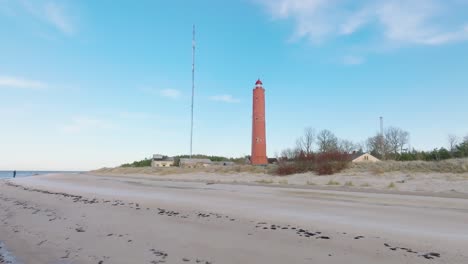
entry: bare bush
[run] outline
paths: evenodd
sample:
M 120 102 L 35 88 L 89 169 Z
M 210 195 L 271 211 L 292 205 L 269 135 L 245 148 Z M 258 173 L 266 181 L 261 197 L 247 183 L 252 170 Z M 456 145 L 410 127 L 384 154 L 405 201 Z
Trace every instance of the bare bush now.
M 304 134 L 302 137 L 298 138 L 296 142 L 297 148 L 303 152 L 307 155 L 311 154 L 313 150 L 313 146 L 315 139 L 315 131 L 313 128 L 309 127 L 304 130 Z

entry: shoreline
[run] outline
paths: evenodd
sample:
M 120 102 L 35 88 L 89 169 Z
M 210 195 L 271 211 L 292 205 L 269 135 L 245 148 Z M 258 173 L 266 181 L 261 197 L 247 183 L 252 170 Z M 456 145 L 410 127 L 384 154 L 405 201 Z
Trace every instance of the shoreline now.
M 465 263 L 468 259 L 463 247 L 468 241 L 468 235 L 462 232 L 468 212 L 468 203 L 466 199 L 322 190 L 286 186 L 230 184 L 208 184 L 204 182 L 175 182 L 128 177 L 54 174 L 4 181 L 0 181 L 0 214 L 2 221 L 0 235 L 12 253 L 23 263 L 108 263 L 148 263 L 164 261 L 168 263 L 342 263 L 346 261 L 354 263 Z
M 2 241 L 0 241 L 0 263 L 3 264 L 19 264 L 16 259 L 14 255 L 13 256 L 11 252 L 9 252 L 4 242 Z

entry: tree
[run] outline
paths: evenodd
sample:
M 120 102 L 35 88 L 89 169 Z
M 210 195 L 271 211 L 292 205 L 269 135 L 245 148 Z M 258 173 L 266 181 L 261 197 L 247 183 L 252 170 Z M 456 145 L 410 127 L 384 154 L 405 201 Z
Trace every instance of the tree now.
M 340 152 L 347 153 L 349 154 L 358 149 L 360 148 L 350 140 L 339 140 L 339 148 Z
M 453 154 L 456 150 L 456 146 L 458 145 L 459 139 L 456 135 L 451 134 L 449 135 L 448 136 L 449 149 L 452 154 L 453 156 Z
M 292 160 L 296 158 L 298 154 L 298 151 L 294 149 L 290 148 L 286 148 L 288 149 L 284 149 L 281 153 L 281 159 Z
M 385 155 L 387 152 L 388 147 L 385 141 L 385 138 L 379 133 L 373 137 L 368 138 L 366 142 L 366 147 L 368 152 L 369 152 L 373 155 L 381 159 L 385 159 Z
M 409 132 L 405 131 L 400 129 L 399 131 L 398 142 L 400 150 L 400 154 L 402 154 L 404 149 L 404 146 L 408 144 L 409 142 L 410 135 Z
M 302 137 L 298 138 L 296 142 L 297 148 L 301 150 L 307 155 L 308 155 L 312 154 L 313 150 L 313 144 L 315 140 L 315 131 L 313 128 L 309 127 L 304 130 L 304 134 Z
M 338 139 L 331 131 L 327 130 L 323 130 L 318 133 L 317 137 L 317 141 L 320 153 L 321 152 L 328 152 L 337 151 L 338 149 Z
M 385 134 L 385 142 L 388 148 L 388 152 L 392 154 L 396 157 L 403 152 L 403 149 L 405 145 L 409 142 L 409 132 L 408 132 L 396 127 L 390 127 L 386 129 Z

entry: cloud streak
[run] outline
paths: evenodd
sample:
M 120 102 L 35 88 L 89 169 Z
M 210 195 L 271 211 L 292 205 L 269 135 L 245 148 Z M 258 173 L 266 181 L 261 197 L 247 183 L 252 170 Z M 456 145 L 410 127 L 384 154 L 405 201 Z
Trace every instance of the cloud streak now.
M 382 42 L 389 42 L 401 45 L 407 44 L 420 45 L 440 45 L 457 42 L 468 41 L 468 19 L 464 17 L 456 19 L 456 11 L 468 8 L 468 1 L 450 0 L 414 0 L 410 1 L 398 0 L 365 0 L 361 1 L 347 0 L 255 0 L 267 9 L 274 19 L 284 20 L 285 19 L 294 21 L 295 27 L 293 38 L 297 39 L 306 38 L 315 43 L 321 43 L 331 39 L 349 36 L 367 30 L 372 30 Z
M 74 32 L 74 28 L 69 19 L 66 15 L 62 7 L 53 2 L 49 2 L 51 3 L 47 3 L 44 7 L 44 14 L 47 21 L 57 28 L 59 30 L 64 33 L 68 35 L 72 35 Z
M 61 129 L 63 132 L 70 133 L 77 133 L 98 129 L 105 129 L 110 128 L 113 126 L 109 123 L 98 119 L 86 117 L 75 117 L 70 124 L 62 126 Z
M 217 95 L 209 97 L 210 100 L 219 102 L 230 103 L 236 103 L 240 102 L 240 100 L 235 98 L 231 95 L 226 94 L 224 95 Z
M 30 80 L 23 78 L 19 77 L 5 76 L 0 76 L 0 88 L 2 87 L 6 88 L 23 89 L 43 89 L 47 87 L 48 86 L 44 83 L 39 81 L 34 80 Z
M 45 1 L 41 0 L 37 1 L 23 0 L 19 0 L 18 2 L 21 9 L 27 12 L 31 16 L 36 19 L 53 27 L 62 33 L 66 35 L 70 36 L 74 34 L 76 30 L 75 26 L 72 22 L 71 16 L 65 11 L 65 6 L 63 5 L 63 1 Z
M 162 89 L 164 90 L 160 90 L 159 93 L 160 95 L 167 98 L 176 99 L 181 97 L 181 92 L 179 90 L 173 89 Z
M 357 56 L 351 55 L 347 55 L 349 56 L 344 56 L 342 60 L 342 63 L 346 65 L 359 65 L 364 63 L 364 58 Z

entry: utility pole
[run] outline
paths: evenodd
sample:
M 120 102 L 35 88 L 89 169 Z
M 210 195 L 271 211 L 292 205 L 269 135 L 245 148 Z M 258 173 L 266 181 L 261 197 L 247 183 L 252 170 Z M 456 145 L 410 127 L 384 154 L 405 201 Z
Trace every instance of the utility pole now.
M 383 133 L 383 118 L 381 115 L 380 120 L 380 133 L 383 138 L 384 131 Z
M 382 153 L 382 157 L 385 161 L 385 153 L 384 146 L 385 142 L 383 141 L 385 141 L 384 134 L 384 129 L 383 118 L 381 115 L 380 120 L 380 145 Z
M 195 78 L 195 51 L 196 47 L 195 38 L 195 25 L 193 25 L 193 30 L 192 49 L 192 90 L 191 109 L 191 120 L 190 149 L 190 159 L 192 158 L 193 150 L 193 124 L 194 106 L 194 100 L 195 82 L 194 84 Z

